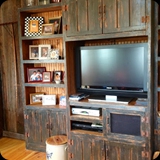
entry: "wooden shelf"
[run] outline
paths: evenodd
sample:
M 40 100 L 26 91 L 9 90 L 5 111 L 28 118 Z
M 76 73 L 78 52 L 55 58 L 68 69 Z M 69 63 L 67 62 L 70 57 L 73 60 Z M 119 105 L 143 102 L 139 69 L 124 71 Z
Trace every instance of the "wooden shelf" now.
M 34 36 L 27 36 L 29 37 L 25 36 L 23 36 L 22 35 L 21 40 L 34 40 L 38 39 L 36 40 L 41 39 L 48 39 L 59 38 L 63 38 L 63 34 L 51 34 L 53 35 L 48 35 Z
M 71 135 L 72 133 L 77 134 L 81 134 L 86 135 L 87 134 L 88 135 L 92 135 L 96 136 L 100 137 L 98 136 L 103 136 L 103 133 L 93 131 L 89 131 L 85 130 L 73 129 L 75 130 L 71 130 Z
M 28 7 L 22 8 L 19 9 L 20 12 L 35 13 L 45 12 L 52 11 L 61 10 L 62 8 L 62 3 L 60 2 L 58 3 L 53 3 L 45 5 L 40 5 Z
M 28 109 L 34 108 L 35 110 L 35 108 L 38 109 L 48 109 L 61 110 L 66 110 L 66 106 L 54 105 L 43 105 L 39 104 L 33 105 L 29 104 L 31 105 L 26 105 L 25 108 Z
M 49 83 L 25 83 L 24 86 L 27 87 L 47 87 L 60 88 L 65 88 L 65 84 L 64 83 L 58 84 L 57 84 L 53 82 Z
M 46 60 L 23 60 L 22 63 L 27 64 L 33 64 L 37 63 L 35 64 L 44 63 L 65 63 L 65 60 L 63 59 L 58 60 L 54 59 L 46 59 L 48 60 L 44 59 Z
M 89 122 L 93 123 L 91 122 L 98 123 L 102 123 L 103 121 L 102 120 L 102 116 L 98 117 L 94 116 L 90 116 L 78 115 L 71 115 L 70 118 L 70 120 L 79 121 L 85 122 Z

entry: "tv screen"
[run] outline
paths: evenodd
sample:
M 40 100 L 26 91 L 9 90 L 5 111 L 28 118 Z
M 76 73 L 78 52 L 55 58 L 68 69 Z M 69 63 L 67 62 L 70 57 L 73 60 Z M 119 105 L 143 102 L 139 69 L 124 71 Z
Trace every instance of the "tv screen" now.
M 120 45 L 90 46 L 86 46 L 80 47 L 76 52 L 76 82 L 77 90 L 81 92 L 86 92 L 90 94 L 98 94 L 107 95 L 109 94 L 114 95 L 127 96 L 146 97 L 147 87 L 147 57 L 148 47 L 147 43 L 140 43 L 136 44 L 126 44 Z

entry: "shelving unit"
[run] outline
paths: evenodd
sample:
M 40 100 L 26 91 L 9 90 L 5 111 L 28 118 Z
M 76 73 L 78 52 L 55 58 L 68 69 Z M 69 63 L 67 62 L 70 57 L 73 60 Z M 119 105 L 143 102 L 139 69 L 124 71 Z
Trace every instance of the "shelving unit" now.
M 66 84 L 65 79 L 59 84 L 55 83 L 53 78 L 50 80 L 52 81 L 48 83 L 42 82 L 33 82 L 35 83 L 28 82 L 27 68 L 41 67 L 45 67 L 47 72 L 48 71 L 52 72 L 50 77 L 54 77 L 54 71 L 61 71 L 65 72 L 65 55 L 63 47 L 64 43 L 63 37 L 63 33 L 57 34 L 46 35 L 34 36 L 24 36 L 25 22 L 25 17 L 44 17 L 44 24 L 49 23 L 49 18 L 52 18 L 62 16 L 62 3 L 52 3 L 52 4 L 37 6 L 19 9 L 19 40 L 21 60 L 21 68 L 23 87 L 22 85 L 24 96 L 23 94 L 24 102 L 23 101 L 24 111 L 25 125 L 26 145 L 27 149 L 39 150 L 40 151 L 45 151 L 45 142 L 48 137 L 59 134 L 66 134 L 66 111 L 65 107 L 59 106 L 59 97 L 65 93 L 66 89 Z M 41 44 L 50 44 L 52 48 L 59 49 L 59 53 L 62 59 L 40 59 L 35 60 L 29 59 L 29 45 L 39 45 Z M 30 94 L 40 92 L 49 95 L 56 95 L 57 104 L 55 105 L 30 104 Z
M 80 2 L 75 2 L 68 0 L 66 0 L 66 10 L 63 11 L 64 25 L 66 26 L 66 30 L 64 30 L 67 71 L 67 85 L 68 95 L 76 94 L 76 83 L 75 79 L 76 75 L 75 66 L 75 48 L 82 46 L 97 46 L 106 45 L 123 44 L 146 43 L 148 44 L 148 68 L 147 72 L 148 78 L 148 88 L 147 103 L 141 104 L 134 103 L 132 104 L 120 104 L 96 102 L 91 102 L 87 99 L 80 101 L 69 101 L 67 108 L 68 147 L 68 160 L 79 160 L 83 159 L 86 160 L 90 159 L 95 160 L 133 160 L 150 160 L 152 155 L 153 145 L 153 140 L 154 136 L 152 131 L 153 117 L 153 91 L 154 93 L 153 84 L 153 70 L 154 66 L 153 59 L 154 38 L 155 34 L 153 30 L 155 22 L 151 20 L 152 18 L 151 10 L 154 10 L 154 4 L 150 1 L 146 0 L 142 1 L 123 1 L 113 2 L 106 0 L 96 2 L 93 0 L 88 0 L 86 4 L 83 0 Z M 73 115 L 72 110 L 73 107 L 82 107 L 99 108 L 103 111 L 100 117 Z M 98 123 L 102 123 L 102 133 L 97 132 L 84 129 L 74 128 L 72 127 L 72 123 L 76 121 L 79 122 Z M 114 129 L 114 121 L 120 124 Z M 82 16 L 80 11 L 83 7 L 83 11 Z M 75 10 L 77 14 L 73 14 Z M 73 19 L 73 23 L 69 20 Z M 137 129 L 134 129 L 135 125 Z
M 160 77 L 159 79 L 160 65 L 159 44 L 160 26 L 158 23 L 158 9 L 156 2 L 148 0 L 136 0 L 132 1 L 126 0 L 113 1 L 107 0 L 98 1 L 92 0 L 83 0 L 79 1 L 69 0 L 64 0 L 63 2 L 40 6 L 36 6 L 22 9 L 19 10 L 19 29 L 21 61 L 21 68 L 23 87 L 24 109 L 25 125 L 27 148 L 31 149 L 44 151 L 45 147 L 45 139 L 52 135 L 59 134 L 67 134 L 68 140 L 68 160 L 120 160 L 150 160 L 154 150 L 160 149 L 160 138 L 159 137 L 160 119 L 157 115 L 157 111 L 160 111 Z M 75 53 L 75 48 L 82 46 L 110 45 L 119 44 L 125 44 L 144 43 L 148 43 L 148 68 L 147 72 L 148 82 L 147 81 L 148 90 L 146 103 L 138 104 L 136 102 L 132 104 L 117 104 L 111 103 L 89 102 L 87 98 L 81 101 L 69 101 L 67 96 L 76 93 L 76 88 Z M 33 37 L 24 37 L 24 19 L 28 16 L 44 16 L 44 23 L 48 23 L 48 18 L 53 17 L 62 16 L 63 32 L 59 34 Z M 28 67 L 45 67 L 48 71 L 61 70 L 65 72 L 65 79 L 62 84 L 48 83 L 28 83 L 26 71 Z M 29 45 L 36 45 L 38 44 L 50 44 L 54 47 L 59 48 L 62 59 L 58 60 L 30 60 L 28 52 Z M 29 99 L 30 93 L 41 92 L 48 94 L 55 94 L 58 96 L 66 91 L 67 103 L 67 108 L 61 108 L 58 104 L 54 106 L 31 105 Z M 89 107 L 93 109 L 99 108 L 101 112 L 99 117 L 84 115 L 76 115 L 72 114 L 72 107 Z M 102 132 L 76 128 L 72 126 L 73 122 L 92 123 L 102 124 Z M 119 125 L 118 127 L 114 127 L 115 120 Z

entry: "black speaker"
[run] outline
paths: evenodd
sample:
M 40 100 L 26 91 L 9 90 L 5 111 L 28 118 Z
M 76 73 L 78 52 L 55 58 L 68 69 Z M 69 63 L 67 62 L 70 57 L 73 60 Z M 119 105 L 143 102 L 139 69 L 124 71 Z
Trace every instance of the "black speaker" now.
M 136 115 L 131 115 L 119 114 L 115 114 L 111 113 L 111 132 L 114 133 L 124 134 L 137 136 L 141 136 L 140 125 L 141 127 L 141 117 Z

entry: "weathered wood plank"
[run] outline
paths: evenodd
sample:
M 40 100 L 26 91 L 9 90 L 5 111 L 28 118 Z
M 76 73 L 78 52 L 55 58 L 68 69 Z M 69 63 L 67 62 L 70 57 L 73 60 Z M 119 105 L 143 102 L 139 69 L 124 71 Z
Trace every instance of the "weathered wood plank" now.
M 20 65 L 19 56 L 18 35 L 18 26 L 16 22 L 18 18 L 17 19 L 18 15 L 17 9 L 20 5 L 20 1 L 13 0 L 15 1 L 7 1 L 1 5 L 1 19 L 0 23 L 4 23 L 4 25 L 1 25 L 2 35 L 2 50 L 1 55 L 0 55 L 3 60 L 2 63 L 2 69 L 3 77 L 2 82 L 3 88 L 2 93 L 3 91 L 3 102 L 4 114 L 5 128 L 3 129 L 13 132 L 23 133 L 24 132 L 23 119 L 23 112 L 21 108 L 22 104 L 21 93 L 21 86 Z

